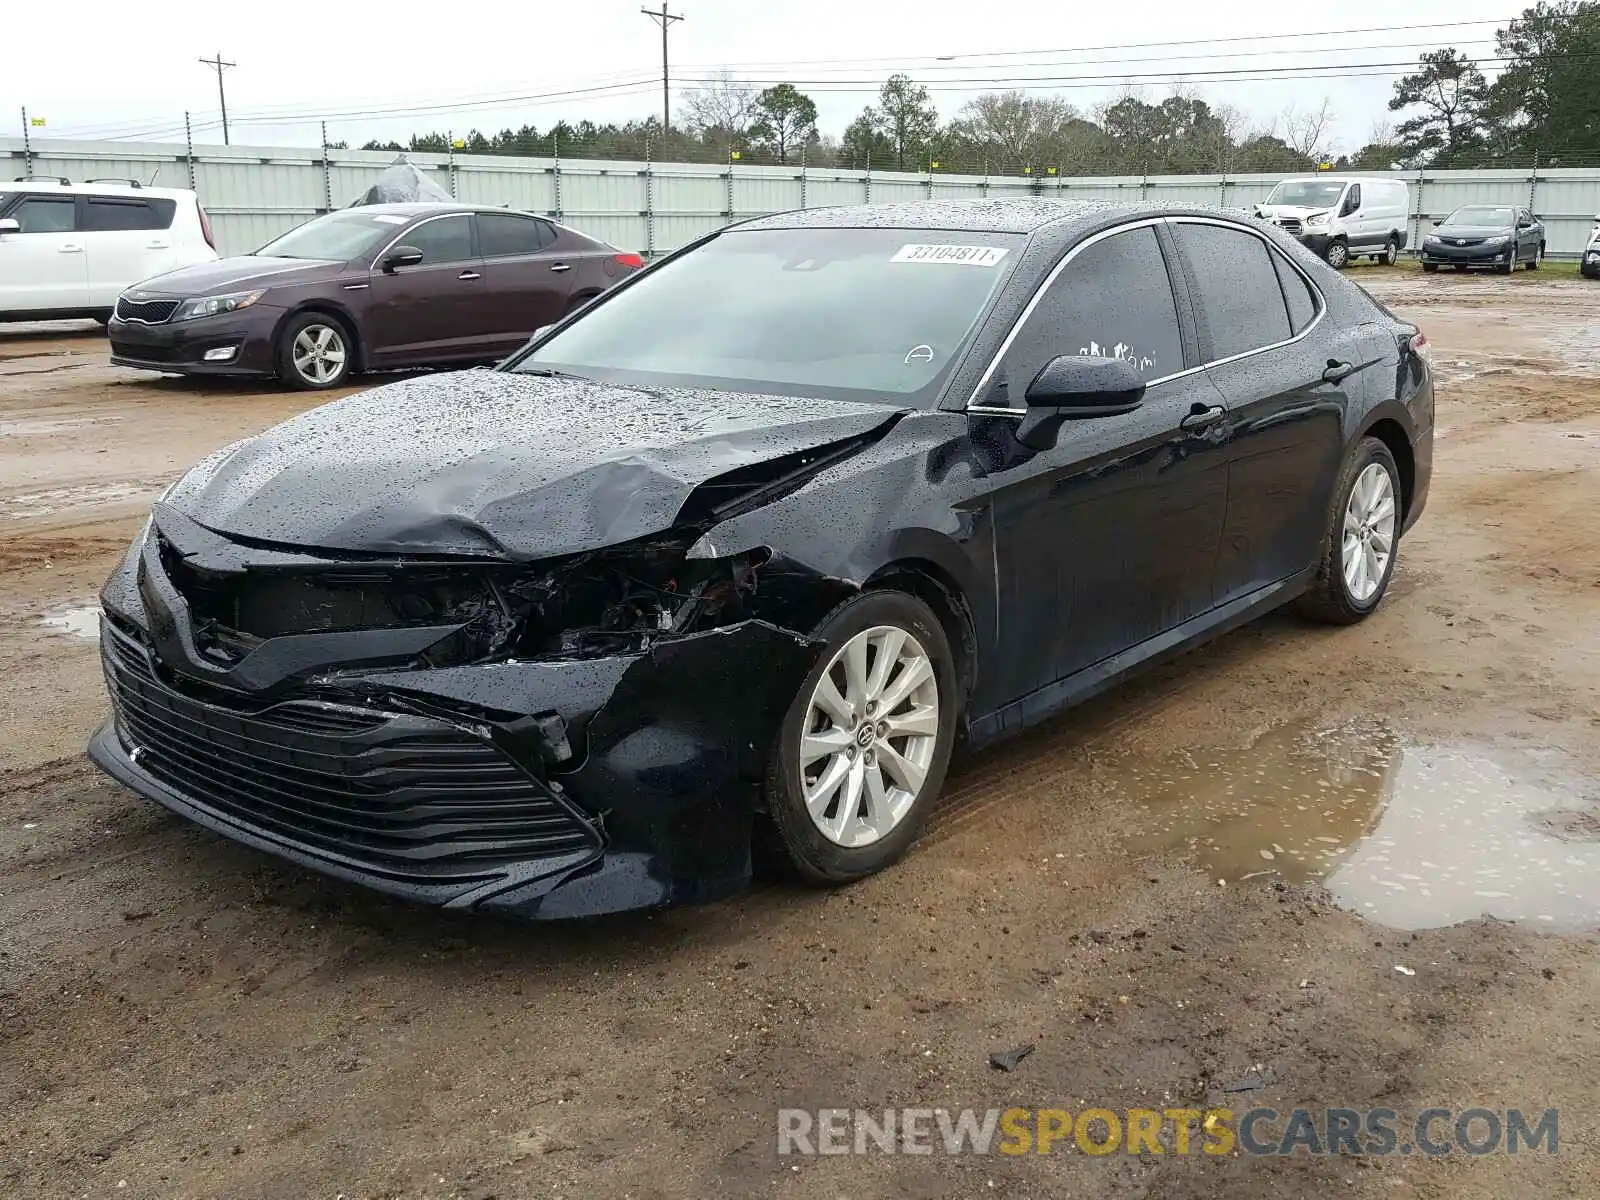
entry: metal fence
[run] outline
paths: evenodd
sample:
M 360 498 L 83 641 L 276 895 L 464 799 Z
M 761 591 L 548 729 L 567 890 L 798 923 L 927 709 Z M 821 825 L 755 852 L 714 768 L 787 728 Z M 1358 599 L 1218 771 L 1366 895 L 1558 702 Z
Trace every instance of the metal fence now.
M 1053 196 L 1116 201 L 1143 201 L 1241 207 L 1263 201 L 1280 175 L 1186 175 L 1036 178 L 925 173 L 890 173 L 823 168 L 551 159 L 416 153 L 405 156 L 459 200 L 543 213 L 617 246 L 650 255 L 662 253 L 732 221 L 788 209 L 928 198 Z M 194 188 L 211 216 L 221 253 L 246 253 L 295 225 L 347 203 L 370 186 L 395 154 L 337 149 L 185 145 L 0 138 L 1 180 L 27 175 L 72 178 L 135 178 L 149 185 Z M 1529 168 L 1390 173 L 1411 186 L 1410 245 L 1415 249 L 1430 222 L 1465 204 L 1527 205 L 1546 222 L 1551 257 L 1578 257 L 1600 207 L 1600 168 Z

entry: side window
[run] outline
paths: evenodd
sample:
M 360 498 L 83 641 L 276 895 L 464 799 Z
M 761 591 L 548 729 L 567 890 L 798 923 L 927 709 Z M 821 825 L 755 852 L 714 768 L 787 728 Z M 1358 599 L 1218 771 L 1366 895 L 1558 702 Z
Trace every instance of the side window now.
M 1029 383 L 1050 360 L 1063 354 L 1121 357 L 1135 364 L 1146 381 L 1174 374 L 1185 369 L 1175 298 L 1160 244 L 1153 228 L 1145 227 L 1114 234 L 1081 250 L 1052 283 L 1013 344 L 1006 363 L 1007 397 L 984 401 L 1020 408 Z
M 1342 212 L 1347 214 L 1357 212 L 1362 204 L 1362 190 L 1359 182 L 1350 185 Z
M 484 258 L 493 258 L 532 255 L 555 240 L 555 231 L 549 224 L 536 218 L 497 213 L 479 213 L 477 216 L 480 252 Z
M 175 210 L 175 203 L 169 199 L 132 199 L 90 196 L 87 200 L 87 222 L 84 228 L 89 231 L 158 230 L 170 228 Z
M 422 251 L 424 265 L 440 264 L 464 261 L 473 258 L 472 247 L 471 218 L 468 213 L 432 219 L 415 227 L 401 238 L 401 243 Z
M 1272 251 L 1271 257 L 1278 274 L 1288 308 L 1292 333 L 1298 334 L 1308 327 L 1315 318 L 1320 304 L 1319 299 L 1306 279 L 1296 271 L 1282 254 Z
M 76 200 L 72 197 L 47 197 L 35 196 L 24 199 L 14 207 L 8 215 L 19 221 L 21 233 L 57 233 L 74 231 L 76 222 Z
M 1285 341 L 1291 336 L 1285 296 L 1265 240 L 1243 230 L 1207 224 L 1179 223 L 1174 230 L 1192 269 L 1200 325 L 1210 336 L 1209 360 L 1215 361 Z

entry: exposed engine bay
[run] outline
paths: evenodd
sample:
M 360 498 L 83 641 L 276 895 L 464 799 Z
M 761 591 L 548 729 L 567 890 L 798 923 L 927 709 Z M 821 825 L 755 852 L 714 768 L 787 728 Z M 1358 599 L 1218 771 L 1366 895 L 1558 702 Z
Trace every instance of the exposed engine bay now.
M 688 559 L 691 538 L 667 536 L 638 544 L 576 555 L 552 563 L 521 566 L 507 564 L 386 561 L 350 561 L 244 570 L 214 570 L 181 556 L 163 539 L 162 566 L 189 604 L 198 648 L 219 667 L 234 664 L 266 640 L 293 635 L 417 627 L 461 626 L 424 653 L 425 666 L 451 666 L 502 658 L 582 657 L 639 652 L 660 637 L 691 634 L 751 617 L 761 569 L 771 557 L 764 548 L 724 558 Z

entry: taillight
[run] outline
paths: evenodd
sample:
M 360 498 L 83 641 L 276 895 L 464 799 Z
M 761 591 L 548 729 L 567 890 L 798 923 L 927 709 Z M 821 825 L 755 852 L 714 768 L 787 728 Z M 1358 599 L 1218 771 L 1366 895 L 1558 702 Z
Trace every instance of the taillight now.
M 644 265 L 644 260 L 641 255 L 634 253 L 618 253 L 615 257 L 616 262 L 625 267 L 632 269 L 641 269 Z
M 197 206 L 203 237 L 207 244 L 215 251 L 216 247 L 208 214 L 202 204 Z

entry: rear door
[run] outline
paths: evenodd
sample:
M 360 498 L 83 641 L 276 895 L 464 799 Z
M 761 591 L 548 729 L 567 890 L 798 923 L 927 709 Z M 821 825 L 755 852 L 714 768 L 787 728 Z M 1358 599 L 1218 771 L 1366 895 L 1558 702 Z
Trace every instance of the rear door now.
M 87 265 L 82 235 L 77 231 L 77 197 L 69 194 L 45 195 L 21 193 L 0 214 L 19 221 L 21 232 L 0 234 L 0 311 L 71 311 L 89 308 Z
M 480 212 L 475 215 L 483 274 L 482 289 L 488 299 L 485 332 L 496 354 L 508 354 L 527 341 L 536 328 L 558 321 L 565 313 L 575 277 L 581 273 L 576 262 L 564 260 L 559 251 L 557 229 L 551 224 L 534 216 L 508 212 Z
M 452 213 L 423 219 L 398 235 L 388 249 L 408 246 L 423 252 L 423 262 L 386 271 L 381 267 L 383 253 L 375 260 L 365 289 L 361 333 L 370 364 L 390 367 L 489 357 L 494 340 L 488 331 L 494 324 L 493 303 L 483 289 L 482 263 L 477 254 L 471 213 Z
M 129 287 L 175 267 L 172 228 L 176 205 L 172 199 L 117 195 L 87 195 L 80 198 L 80 222 L 87 257 L 89 304 L 111 309 L 119 295 Z
M 1261 235 L 1237 225 L 1179 217 L 1172 226 L 1194 301 L 1197 330 L 1208 375 L 1227 398 L 1226 437 L 1231 449 L 1226 523 L 1217 562 L 1217 601 L 1224 604 L 1295 574 L 1315 561 L 1326 521 L 1326 504 L 1343 456 L 1343 416 L 1349 402 L 1347 389 L 1362 387 L 1361 369 L 1369 369 L 1379 356 L 1362 332 L 1336 329 L 1324 317 L 1325 303 L 1311 282 Z

